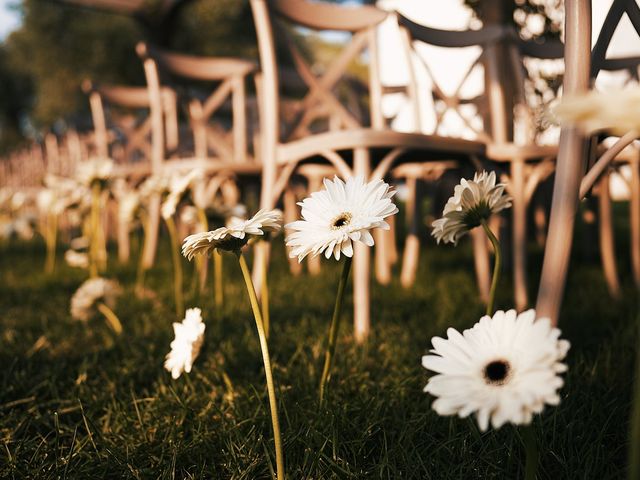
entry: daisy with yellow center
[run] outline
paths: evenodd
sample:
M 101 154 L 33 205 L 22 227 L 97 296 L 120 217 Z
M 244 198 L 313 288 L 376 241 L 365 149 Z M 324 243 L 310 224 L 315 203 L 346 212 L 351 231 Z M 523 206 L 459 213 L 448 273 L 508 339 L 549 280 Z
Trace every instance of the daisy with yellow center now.
M 341 312 L 346 283 L 349 275 L 353 253 L 353 242 L 361 242 L 368 246 L 374 246 L 374 240 L 370 231 L 376 228 L 389 229 L 386 218 L 399 212 L 392 199 L 395 193 L 382 179 L 366 182 L 363 176 L 350 177 L 345 183 L 336 176 L 334 180 L 324 179 L 325 190 L 315 192 L 300 203 L 302 220 L 287 224 L 285 228 L 292 231 L 286 239 L 286 245 L 291 247 L 290 256 L 297 257 L 300 262 L 308 255 L 316 256 L 322 254 L 328 259 L 333 256 L 337 261 L 344 255 L 343 268 L 338 287 L 332 319 L 330 324 L 324 365 L 319 388 L 319 400 L 323 402 L 325 389 L 329 378 L 338 335 Z

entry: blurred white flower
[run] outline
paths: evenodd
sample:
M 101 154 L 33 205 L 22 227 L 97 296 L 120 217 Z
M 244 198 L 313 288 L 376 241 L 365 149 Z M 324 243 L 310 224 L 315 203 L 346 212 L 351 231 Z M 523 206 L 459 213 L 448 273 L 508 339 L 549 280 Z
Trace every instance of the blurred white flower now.
M 73 238 L 70 242 L 70 247 L 74 250 L 79 250 L 86 249 L 89 247 L 90 241 L 88 237 L 87 237 L 81 236 L 83 237 L 79 237 Z
M 302 219 L 288 224 L 284 227 L 294 231 L 286 238 L 286 245 L 292 247 L 290 255 L 301 261 L 308 255 L 316 256 L 324 252 L 326 259 L 333 255 L 337 261 L 342 254 L 348 257 L 353 257 L 353 241 L 359 241 L 369 246 L 375 245 L 370 230 L 375 228 L 390 229 L 384 218 L 399 212 L 392 199 L 395 193 L 388 184 L 381 180 L 376 180 L 366 183 L 363 176 L 351 177 L 344 182 L 336 176 L 333 181 L 324 179 L 325 190 L 314 192 L 300 203 Z
M 92 185 L 95 181 L 104 182 L 110 179 L 112 175 L 114 167 L 113 159 L 107 158 L 93 157 L 84 162 L 78 164 L 76 174 L 77 180 L 87 186 Z
M 89 265 L 88 253 L 78 252 L 72 249 L 68 249 L 70 250 L 65 251 L 64 258 L 66 262 L 70 267 L 77 268 L 87 269 Z
M 261 236 L 269 232 L 276 232 L 281 229 L 282 219 L 282 212 L 278 210 L 260 210 L 250 220 L 234 219 L 225 227 L 221 227 L 213 231 L 197 233 L 189 236 L 184 239 L 182 247 L 182 254 L 190 260 L 197 254 L 208 254 L 215 249 L 231 251 L 236 251 L 246 244 L 249 239 L 248 235 Z
M 98 277 L 86 280 L 77 290 L 72 297 L 70 311 L 72 318 L 78 320 L 87 321 L 95 312 L 94 308 L 98 302 L 104 303 L 108 308 L 113 309 L 118 296 L 122 293 L 122 289 L 116 281 L 106 279 Z
M 166 176 L 160 175 L 152 175 L 145 180 L 138 188 L 139 196 L 144 200 L 148 199 L 151 195 L 156 194 L 162 194 L 168 191 L 169 187 L 169 180 Z
M 588 133 L 605 129 L 619 135 L 623 135 L 632 130 L 640 133 L 640 88 L 635 87 L 605 92 L 591 91 L 585 94 L 571 96 L 565 95 L 552 112 L 560 123 L 578 126 Z
M 136 212 L 140 205 L 140 198 L 137 192 L 133 191 L 129 191 L 124 193 L 119 200 L 118 207 L 118 217 L 121 222 L 131 222 L 134 220 Z
M 437 397 L 431 407 L 440 415 L 457 415 L 462 418 L 475 413 L 480 429 L 485 431 L 490 423 L 496 429 L 508 422 L 518 425 L 530 423 L 533 415 L 543 412 L 545 404 L 558 405 L 561 400 L 557 392 L 563 385 L 563 379 L 558 375 L 568 369 L 562 362 L 571 344 L 565 340 L 559 340 L 560 330 L 552 327 L 548 318 L 537 319 L 535 310 L 529 310 L 518 315 L 515 310 L 496 312 L 493 317 L 485 316 L 471 328 L 461 334 L 451 327 L 447 331 L 447 339 L 436 337 L 432 338 L 433 355 L 423 356 L 422 363 L 424 367 L 439 374 L 430 378 L 424 391 Z
M 185 317 L 181 323 L 173 323 L 175 338 L 170 345 L 171 350 L 167 355 L 164 365 L 165 369 L 171 372 L 172 378 L 178 379 L 183 372 L 190 373 L 194 362 L 200 351 L 204 338 L 205 324 L 202 322 L 201 309 L 197 308 L 191 308 L 186 310 Z
M 436 238 L 438 243 L 442 241 L 457 244 L 458 240 L 471 229 L 480 225 L 482 220 L 488 220 L 491 215 L 511 206 L 511 197 L 505 193 L 505 184 L 496 184 L 495 172 L 488 173 L 484 171 L 480 173 L 475 173 L 473 181 L 462 179 L 459 185 L 455 185 L 454 194 L 448 201 L 444 208 L 443 217 L 432 223 L 433 230 L 432 235 Z
M 194 181 L 203 176 L 203 171 L 200 169 L 195 169 L 184 175 L 177 175 L 171 178 L 171 181 L 169 187 L 169 194 L 162 205 L 161 212 L 163 218 L 168 219 L 174 215 L 178 205 L 183 199 Z

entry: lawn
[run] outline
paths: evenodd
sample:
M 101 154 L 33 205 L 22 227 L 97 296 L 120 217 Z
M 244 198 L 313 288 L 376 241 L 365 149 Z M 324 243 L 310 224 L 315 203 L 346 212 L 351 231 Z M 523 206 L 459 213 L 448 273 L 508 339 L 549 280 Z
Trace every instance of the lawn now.
M 126 289 L 116 309 L 125 331 L 117 337 L 99 317 L 84 325 L 69 318 L 69 298 L 87 274 L 58 262 L 55 276 L 43 274 L 44 246 L 38 241 L 27 243 L 14 242 L 0 247 L 0 420 L 0 478 L 214 478 L 253 479 L 270 478 L 275 465 L 266 391 L 257 335 L 239 271 L 231 256 L 225 257 L 225 306 L 215 314 L 211 293 L 196 301 L 191 294 L 192 266 L 185 262 L 187 306 L 202 306 L 206 329 L 204 347 L 191 373 L 174 380 L 161 366 L 173 337 L 172 322 L 176 320 L 172 299 L 170 255 L 166 244 L 147 278 L 157 297 L 140 301 L 132 293 L 136 267 L 110 264 L 106 277 L 117 278 Z M 469 241 L 456 248 L 425 246 L 415 288 L 404 290 L 396 280 L 389 286 L 373 285 L 373 331 L 366 348 L 355 345 L 351 333 L 351 298 L 348 294 L 335 368 L 324 408 L 318 408 L 317 395 L 324 342 L 339 272 L 336 262 L 325 262 L 321 276 L 290 276 L 280 244 L 275 249 L 271 270 L 272 325 L 270 343 L 277 386 L 287 472 L 290 479 L 364 478 L 413 479 L 514 479 L 522 476 L 524 450 L 516 429 L 508 426 L 481 435 L 473 421 L 439 417 L 430 407 L 432 399 L 422 391 L 429 375 L 420 362 L 434 335 L 444 335 L 448 326 L 464 329 L 476 322 L 484 311 L 476 296 Z M 561 406 L 547 410 L 533 422 L 541 444 L 540 479 L 617 479 L 625 476 L 638 306 L 626 262 L 627 248 L 620 246 L 624 299 L 616 303 L 608 296 L 597 259 L 586 259 L 578 247 L 573 259 L 560 326 L 572 345 Z M 506 274 L 499 293 L 498 308 L 510 308 L 510 282 Z M 541 251 L 532 245 L 530 259 L 534 287 L 541 260 Z

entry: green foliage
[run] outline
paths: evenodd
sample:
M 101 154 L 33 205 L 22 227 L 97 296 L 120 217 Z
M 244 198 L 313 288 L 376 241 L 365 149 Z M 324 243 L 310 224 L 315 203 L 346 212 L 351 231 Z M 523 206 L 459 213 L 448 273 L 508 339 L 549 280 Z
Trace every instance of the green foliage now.
M 225 256 L 225 310 L 215 314 L 210 288 L 205 297 L 186 306 L 202 306 L 207 330 L 204 348 L 191 373 L 175 381 L 161 367 L 173 336 L 171 322 L 176 320 L 172 302 L 171 267 L 166 242 L 148 279 L 158 297 L 140 301 L 133 296 L 134 266 L 111 266 L 107 276 L 120 279 L 128 289 L 116 310 L 124 324 L 125 334 L 116 338 L 99 317 L 84 325 L 69 319 L 69 298 L 85 276 L 61 264 L 53 278 L 41 273 L 44 246 L 37 244 L 11 244 L 0 254 L 0 362 L 0 439 L 0 478 L 200 478 L 267 479 L 274 465 L 269 417 L 257 336 L 238 269 L 231 256 Z M 496 479 L 522 478 L 523 448 L 513 428 L 480 434 L 472 421 L 438 417 L 430 408 L 431 399 L 421 391 L 429 375 L 419 364 L 434 335 L 444 336 L 447 327 L 467 328 L 477 321 L 483 310 L 476 297 L 470 243 L 464 240 L 458 248 L 428 246 L 423 255 L 416 286 L 404 291 L 395 280 L 389 287 L 373 286 L 373 334 L 366 349 L 354 345 L 350 325 L 350 294 L 325 409 L 317 409 L 317 386 L 322 366 L 322 350 L 339 272 L 336 262 L 324 262 L 321 276 L 290 276 L 281 246 L 276 244 L 271 272 L 272 332 L 270 343 L 279 395 L 288 478 Z M 572 342 L 561 406 L 547 410 L 534 424 L 542 446 L 539 479 L 579 478 L 618 479 L 624 475 L 626 458 L 637 301 L 626 269 L 624 301 L 615 304 L 607 295 L 600 267 L 575 255 L 561 321 L 563 336 Z M 509 308 L 511 302 L 508 276 L 503 276 L 497 307 Z M 531 251 L 531 265 L 539 265 L 540 251 Z M 185 263 L 186 272 L 192 272 L 193 264 Z

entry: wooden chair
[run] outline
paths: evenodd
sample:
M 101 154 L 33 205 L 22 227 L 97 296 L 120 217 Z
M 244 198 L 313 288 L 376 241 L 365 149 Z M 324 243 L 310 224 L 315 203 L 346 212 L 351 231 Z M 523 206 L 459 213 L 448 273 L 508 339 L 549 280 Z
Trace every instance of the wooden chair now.
M 407 161 L 412 159 L 412 152 L 420 151 L 420 160 L 465 160 L 472 156 L 482 157 L 486 150 L 486 142 L 412 133 L 395 132 L 386 128 L 380 107 L 382 88 L 378 76 L 376 27 L 387 17 L 388 13 L 369 6 L 348 8 L 324 3 L 313 3 L 301 0 L 251 0 L 258 41 L 261 65 L 261 87 L 263 91 L 261 104 L 261 141 L 263 168 L 261 202 L 262 208 L 272 208 L 285 188 L 291 175 L 301 162 L 311 160 L 329 162 L 342 177 L 361 174 L 370 179 L 383 178 L 398 160 Z M 289 23 L 276 31 L 285 36 L 295 67 L 310 89 L 301 102 L 302 108 L 292 124 L 282 126 L 279 114 L 279 101 L 280 95 L 274 21 Z M 351 35 L 351 41 L 320 76 L 308 63 L 286 31 L 291 24 L 318 31 L 329 30 L 340 31 Z M 336 87 L 350 63 L 364 51 L 368 52 L 368 87 L 370 103 L 366 118 L 359 118 L 336 97 Z M 369 293 L 370 253 L 365 245 L 356 245 L 354 257 L 354 314 L 355 336 L 358 341 L 366 340 L 370 327 Z M 268 257 L 268 245 L 260 245 L 256 250 L 254 274 L 259 279 Z

